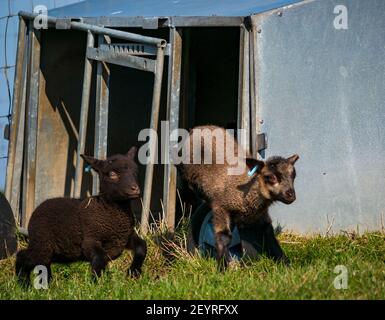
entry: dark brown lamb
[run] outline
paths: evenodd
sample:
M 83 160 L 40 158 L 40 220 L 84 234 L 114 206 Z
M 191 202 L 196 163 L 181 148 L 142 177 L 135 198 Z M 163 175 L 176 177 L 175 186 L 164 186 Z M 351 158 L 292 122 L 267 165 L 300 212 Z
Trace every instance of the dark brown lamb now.
M 16 273 L 21 283 L 25 285 L 29 285 L 30 272 L 38 265 L 44 265 L 48 271 L 48 281 L 51 277 L 50 264 L 56 262 L 89 261 L 94 275 L 99 277 L 109 261 L 118 258 L 125 248 L 133 251 L 133 261 L 128 271 L 130 275 L 136 276 L 140 274 L 142 265 L 145 258 L 147 249 L 146 242 L 140 238 L 134 229 L 134 217 L 131 207 L 131 200 L 140 197 L 140 189 L 137 182 L 138 167 L 135 161 L 136 153 L 136 148 L 132 147 L 126 155 L 116 155 L 108 157 L 107 160 L 98 160 L 89 156 L 82 155 L 83 159 L 98 173 L 100 182 L 100 194 L 86 199 L 58 198 L 46 200 L 36 208 L 31 217 L 28 228 L 29 238 L 28 249 L 18 252 L 16 260 Z
M 188 141 L 190 146 L 188 150 L 185 143 L 183 162 L 176 166 L 192 190 L 210 205 L 213 212 L 213 222 L 216 240 L 217 261 L 220 269 L 226 268 L 230 258 L 227 247 L 231 240 L 231 227 L 233 223 L 237 226 L 240 232 L 245 230 L 259 233 L 257 237 L 263 245 L 262 251 L 274 259 L 288 264 L 288 260 L 284 254 L 275 236 L 268 210 L 272 202 L 279 201 L 289 205 L 296 199 L 294 187 L 295 171 L 294 164 L 299 159 L 298 155 L 294 155 L 288 158 L 272 157 L 265 162 L 238 154 L 237 149 L 238 145 L 233 136 L 223 128 L 211 125 L 195 127 L 190 132 Z M 230 175 L 228 169 L 237 166 L 229 158 L 224 148 L 230 143 L 235 143 L 234 154 L 238 159 L 239 164 L 243 164 L 240 174 Z M 203 164 L 204 152 L 211 153 L 213 159 L 212 164 Z M 192 163 L 194 153 L 201 154 L 202 162 L 197 164 Z M 212 139 L 210 144 L 205 142 L 218 135 L 223 134 L 223 140 Z M 220 164 L 216 158 L 226 160 Z M 194 131 L 196 135 L 194 139 Z

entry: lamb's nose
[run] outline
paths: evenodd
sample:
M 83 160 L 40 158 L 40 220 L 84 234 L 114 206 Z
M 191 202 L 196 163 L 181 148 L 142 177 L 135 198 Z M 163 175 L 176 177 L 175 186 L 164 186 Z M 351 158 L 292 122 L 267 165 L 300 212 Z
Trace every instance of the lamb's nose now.
M 125 190 L 124 194 L 130 198 L 137 198 L 140 194 L 140 189 L 138 185 L 131 185 Z
M 285 192 L 286 197 L 291 198 L 295 198 L 295 191 L 292 189 L 289 190 Z
M 132 185 L 131 188 L 131 190 L 135 192 L 139 192 L 139 186 L 137 185 Z

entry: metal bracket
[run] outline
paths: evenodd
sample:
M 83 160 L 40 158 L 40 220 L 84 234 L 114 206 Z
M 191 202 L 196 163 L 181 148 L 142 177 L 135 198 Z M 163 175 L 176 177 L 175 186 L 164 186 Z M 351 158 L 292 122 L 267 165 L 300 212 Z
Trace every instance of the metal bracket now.
M 78 22 L 83 22 L 83 19 L 81 18 L 58 18 L 56 21 L 55 25 L 56 29 L 62 30 L 66 30 L 71 29 L 71 22 L 75 21 Z
M 266 133 L 261 133 L 257 135 L 257 142 L 258 152 L 262 151 L 266 149 L 267 149 L 267 137 Z
M 153 46 L 145 44 L 133 43 L 116 43 L 112 44 L 103 44 L 99 46 L 100 49 L 105 50 L 112 50 L 115 52 L 119 52 L 124 53 L 135 56 L 135 55 L 148 56 L 156 56 L 157 52 L 157 48 Z M 165 55 L 169 55 L 170 49 L 170 44 L 167 44 L 164 50 L 165 51 Z
M 94 60 L 101 61 L 122 66 L 129 67 L 145 71 L 151 72 L 155 73 L 156 64 L 156 60 L 133 56 L 127 53 L 118 51 L 113 47 L 108 50 L 97 48 L 87 48 L 87 58 Z

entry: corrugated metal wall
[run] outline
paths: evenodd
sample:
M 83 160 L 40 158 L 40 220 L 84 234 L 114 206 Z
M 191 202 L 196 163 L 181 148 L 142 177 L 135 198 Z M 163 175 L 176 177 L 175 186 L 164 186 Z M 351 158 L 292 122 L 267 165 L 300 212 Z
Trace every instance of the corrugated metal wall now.
M 283 10 L 282 14 L 265 14 L 260 21 L 261 32 L 257 44 L 260 66 L 259 108 L 261 113 L 261 130 L 269 135 L 266 156 L 281 154 L 287 156 L 298 152 L 296 188 L 298 201 L 289 206 L 278 204 L 271 210 L 273 219 L 289 229 L 303 233 L 348 230 L 377 230 L 384 227 L 385 213 L 385 65 L 385 0 L 324 0 L 309 2 Z M 334 28 L 335 8 L 342 4 L 347 10 L 347 29 Z
M 42 5 L 47 6 L 47 10 L 83 1 L 81 0 L 0 0 L 0 190 L 4 188 L 6 170 L 8 143 L 3 136 L 4 129 L 8 122 L 8 116 L 11 110 L 14 75 L 18 27 L 18 12 L 22 10 L 32 12 L 34 7 L 38 5 Z

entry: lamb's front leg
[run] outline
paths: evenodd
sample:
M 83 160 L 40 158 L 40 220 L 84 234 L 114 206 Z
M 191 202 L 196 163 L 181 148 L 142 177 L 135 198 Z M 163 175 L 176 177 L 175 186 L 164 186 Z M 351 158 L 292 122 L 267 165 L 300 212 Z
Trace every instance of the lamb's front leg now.
M 267 256 L 275 260 L 275 261 L 282 262 L 286 265 L 289 265 L 289 261 L 285 254 L 284 253 L 276 237 L 274 231 L 274 229 L 271 223 L 266 223 L 261 226 L 261 227 L 259 231 L 261 235 L 262 239 L 261 243 L 262 247 L 262 251 L 266 253 Z
M 102 247 L 101 242 L 93 239 L 87 239 L 83 241 L 82 246 L 82 250 L 83 254 L 86 258 L 91 264 L 91 266 L 93 273 L 96 277 L 100 277 L 102 271 L 104 271 L 107 264 L 109 260 L 107 255 L 105 251 Z
M 213 222 L 216 241 L 217 258 L 218 268 L 220 271 L 224 271 L 227 267 L 230 260 L 230 256 L 228 246 L 231 242 L 232 237 L 231 230 L 230 225 L 231 227 L 231 222 L 230 213 L 219 206 L 214 205 L 213 203 L 212 207 L 213 213 Z
M 146 241 L 139 237 L 137 233 L 134 230 L 134 232 L 130 237 L 127 243 L 127 249 L 132 250 L 133 252 L 133 260 L 128 272 L 129 275 L 135 277 L 139 276 L 141 273 L 141 269 L 147 253 L 147 246 Z

